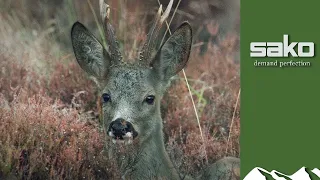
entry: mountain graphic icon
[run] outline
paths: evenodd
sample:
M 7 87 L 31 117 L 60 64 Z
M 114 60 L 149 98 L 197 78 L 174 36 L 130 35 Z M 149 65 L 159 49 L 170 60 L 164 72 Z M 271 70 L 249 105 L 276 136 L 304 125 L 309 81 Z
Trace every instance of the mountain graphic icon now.
M 306 167 L 303 167 L 292 175 L 286 175 L 280 172 L 273 170 L 270 172 L 262 168 L 258 167 L 256 167 L 248 173 L 244 179 L 245 180 L 267 180 L 267 176 L 268 177 L 272 178 L 276 180 L 312 180 L 309 173 L 307 172 Z M 320 178 L 320 170 L 316 168 L 312 170 L 311 171 L 311 172 Z

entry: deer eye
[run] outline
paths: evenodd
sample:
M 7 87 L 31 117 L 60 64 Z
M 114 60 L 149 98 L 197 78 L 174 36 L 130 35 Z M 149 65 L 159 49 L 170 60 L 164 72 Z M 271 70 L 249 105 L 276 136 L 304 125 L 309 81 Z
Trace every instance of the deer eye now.
M 106 93 L 105 93 L 101 95 L 103 96 L 102 97 L 103 103 L 106 103 L 110 101 L 111 99 L 110 95 Z
M 150 105 L 154 104 L 155 97 L 156 96 L 150 95 L 148 96 L 147 96 L 145 100 L 147 103 L 148 104 Z

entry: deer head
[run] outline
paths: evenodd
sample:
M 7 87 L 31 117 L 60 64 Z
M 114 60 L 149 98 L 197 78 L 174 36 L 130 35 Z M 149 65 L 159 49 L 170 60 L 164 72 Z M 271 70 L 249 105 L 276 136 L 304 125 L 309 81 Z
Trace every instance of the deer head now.
M 106 40 L 108 45 L 107 49 L 93 36 L 83 24 L 77 22 L 73 25 L 71 33 L 72 43 L 75 56 L 81 68 L 94 78 L 98 85 L 102 102 L 103 119 L 104 125 L 107 135 L 114 143 L 121 142 L 130 143 L 136 140 L 138 144 L 142 144 L 153 138 L 157 138 L 162 139 L 162 122 L 160 114 L 160 101 L 171 78 L 184 68 L 188 60 L 192 42 L 192 29 L 188 22 L 183 22 L 163 44 L 154 56 L 152 55 L 155 47 L 155 41 L 163 24 L 168 16 L 172 6 L 172 0 L 163 14 L 161 5 L 155 17 L 152 27 L 147 35 L 147 39 L 142 48 L 136 63 L 130 64 L 123 62 L 114 30 L 109 20 L 109 11 L 106 5 L 102 6 L 101 14 L 104 19 L 103 24 Z

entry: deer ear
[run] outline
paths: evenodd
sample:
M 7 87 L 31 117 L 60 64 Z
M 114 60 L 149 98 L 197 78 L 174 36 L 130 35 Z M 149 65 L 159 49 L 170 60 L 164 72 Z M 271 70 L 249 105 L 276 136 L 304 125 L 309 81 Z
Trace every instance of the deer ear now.
M 106 76 L 110 65 L 111 63 L 110 57 L 102 45 L 87 29 L 84 25 L 78 22 L 76 22 L 73 26 L 71 32 L 71 36 L 72 44 L 75 56 L 81 68 L 89 74 L 97 78 L 102 78 Z
M 169 80 L 173 76 L 179 72 L 185 67 L 188 60 L 192 43 L 192 30 L 190 24 L 187 22 L 182 23 L 177 29 L 168 39 L 162 46 L 158 52 L 154 60 L 152 61 L 151 66 L 155 69 L 162 80 Z

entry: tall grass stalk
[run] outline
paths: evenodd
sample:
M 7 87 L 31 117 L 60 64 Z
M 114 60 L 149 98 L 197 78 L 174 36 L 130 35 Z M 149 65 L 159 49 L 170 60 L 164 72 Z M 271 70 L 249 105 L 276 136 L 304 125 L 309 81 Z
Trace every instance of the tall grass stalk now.
M 238 104 L 240 97 L 241 89 L 239 89 L 237 99 L 235 104 L 232 118 L 230 126 L 230 129 L 227 141 L 226 150 L 226 155 L 228 150 L 229 144 L 229 143 L 231 136 L 233 125 L 234 120 Z
M 107 45 L 103 30 L 103 29 L 100 24 L 96 14 L 92 5 L 90 1 L 91 0 L 87 0 L 89 6 L 91 10 L 94 17 L 94 19 L 98 27 L 99 32 L 102 40 L 103 41 L 103 45 L 106 49 L 107 47 Z

